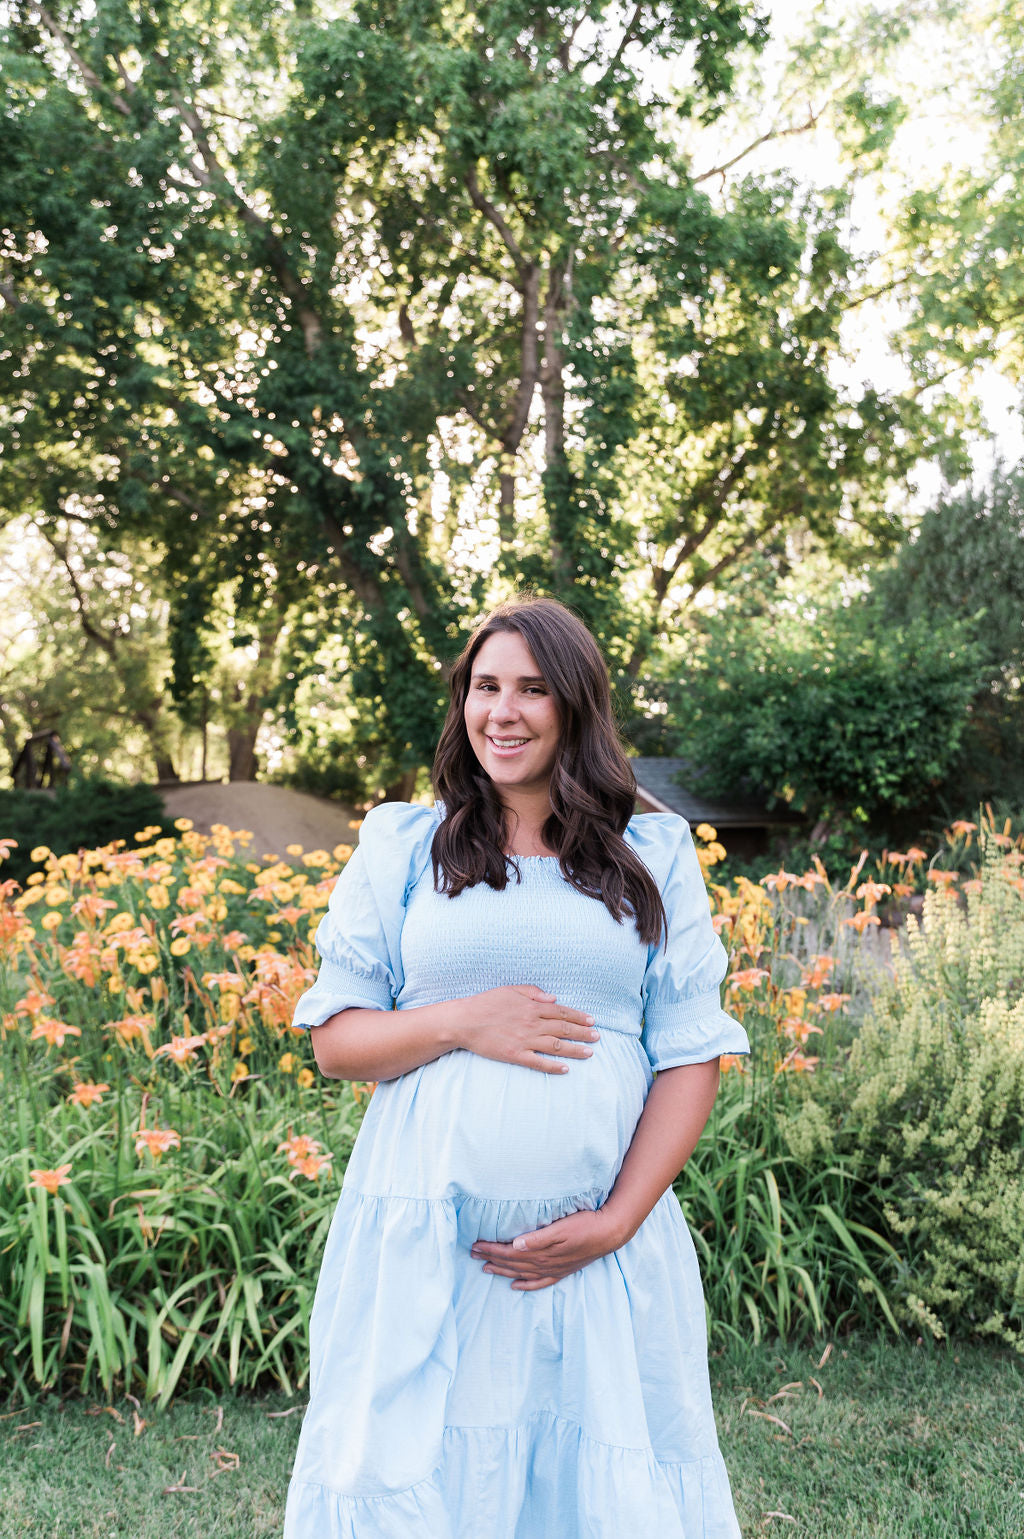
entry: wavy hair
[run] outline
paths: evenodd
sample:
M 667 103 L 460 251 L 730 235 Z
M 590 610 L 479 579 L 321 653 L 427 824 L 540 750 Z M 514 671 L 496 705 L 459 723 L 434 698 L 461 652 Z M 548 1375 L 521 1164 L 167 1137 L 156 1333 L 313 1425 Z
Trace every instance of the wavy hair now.
M 464 711 L 474 660 L 486 639 L 497 632 L 518 632 L 529 649 L 559 711 L 560 739 L 550 782 L 551 812 L 541 830 L 546 845 L 557 853 L 564 879 L 585 895 L 602 902 L 619 924 L 627 915 L 635 919 L 638 935 L 649 945 L 658 944 L 668 928 L 664 905 L 651 873 L 622 836 L 636 803 L 636 783 L 613 717 L 608 671 L 594 637 L 570 609 L 550 597 L 525 597 L 499 604 L 473 633 L 451 670 L 449 707 L 433 762 L 432 783 L 445 812 L 433 837 L 431 850 L 435 888 L 453 897 L 482 881 L 497 891 L 508 886 L 510 864 L 521 881 L 515 857 L 505 855 L 505 810 L 495 787 L 476 757 L 465 728 Z

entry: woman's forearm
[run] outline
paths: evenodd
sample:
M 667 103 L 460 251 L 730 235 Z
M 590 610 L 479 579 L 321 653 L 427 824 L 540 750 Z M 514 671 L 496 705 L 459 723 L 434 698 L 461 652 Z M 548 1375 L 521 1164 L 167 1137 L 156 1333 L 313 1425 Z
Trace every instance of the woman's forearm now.
M 353 1007 L 340 1012 L 311 1030 L 313 1053 L 321 1073 L 331 1079 L 378 1081 L 391 1079 L 411 1071 L 444 1055 L 461 1044 L 460 1028 L 463 1000 L 454 1000 L 400 1011 L 390 1011 Z
M 661 1071 L 656 1077 L 614 1185 L 601 1211 L 612 1224 L 616 1237 L 616 1248 L 630 1239 L 680 1172 L 691 1155 L 709 1118 L 719 1085 L 719 1059 Z

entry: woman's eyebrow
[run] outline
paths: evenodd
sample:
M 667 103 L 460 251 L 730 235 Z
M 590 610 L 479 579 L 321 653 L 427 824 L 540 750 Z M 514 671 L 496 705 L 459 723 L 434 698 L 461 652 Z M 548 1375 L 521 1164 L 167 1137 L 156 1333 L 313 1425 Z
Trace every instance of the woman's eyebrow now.
M 545 679 L 541 676 L 520 676 L 516 683 L 523 684 L 546 684 Z M 481 681 L 498 682 L 496 676 L 488 673 L 475 673 L 471 676 L 476 680 Z

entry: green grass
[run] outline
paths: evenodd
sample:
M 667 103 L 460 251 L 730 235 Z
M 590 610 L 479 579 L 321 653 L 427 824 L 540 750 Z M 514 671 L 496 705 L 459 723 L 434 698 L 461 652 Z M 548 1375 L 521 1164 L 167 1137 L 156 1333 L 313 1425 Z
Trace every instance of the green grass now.
M 1019 1539 L 1024 1529 L 1024 1364 L 1010 1352 L 962 1346 L 945 1349 L 864 1336 L 835 1347 L 822 1364 L 824 1344 L 802 1349 L 733 1346 L 711 1362 L 721 1436 L 745 1539 L 767 1533 L 850 1539 Z M 281 1532 L 286 1487 L 303 1403 L 280 1395 L 263 1399 L 194 1397 L 158 1414 L 142 1406 L 145 1423 L 136 1435 L 131 1402 L 118 1400 L 112 1410 L 92 1401 L 45 1401 L 6 1412 L 0 1422 L 0 1539 L 247 1539 Z

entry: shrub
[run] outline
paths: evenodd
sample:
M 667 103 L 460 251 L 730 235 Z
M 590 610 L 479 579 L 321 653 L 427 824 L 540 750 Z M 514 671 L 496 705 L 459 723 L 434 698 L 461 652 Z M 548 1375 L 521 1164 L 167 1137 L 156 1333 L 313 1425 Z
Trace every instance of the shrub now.
M 132 841 L 136 832 L 146 826 L 164 834 L 174 831 L 158 792 L 145 785 L 118 784 L 105 779 L 76 776 L 55 792 L 0 789 L 0 837 L 14 839 L 18 847 L 11 851 L 4 875 L 22 882 L 39 863 L 30 858 L 33 847 L 45 846 L 58 855 L 108 844 L 118 839 Z
M 962 902 L 950 883 L 927 893 L 921 925 L 910 919 L 907 948 L 895 960 L 895 977 L 880 992 L 850 1051 L 845 1069 L 805 1087 L 804 1105 L 780 1119 L 784 1137 L 793 1156 L 811 1165 L 839 1158 L 870 1190 L 903 1254 L 900 1307 L 904 1320 L 940 1338 L 960 1329 L 998 1336 L 1024 1352 L 1024 879 L 1021 850 L 1001 850 L 1010 840 L 989 830 L 979 875 L 964 883 Z
M 966 622 L 949 618 L 937 628 L 931 615 L 894 622 L 883 605 L 869 595 L 846 604 L 838 590 L 824 596 L 814 610 L 737 617 L 730 611 L 706 617 L 675 677 L 644 681 L 644 695 L 663 712 L 656 716 L 659 749 L 706 768 L 690 788 L 706 794 L 755 792 L 816 817 L 844 816 L 865 823 L 920 804 L 945 778 L 969 722 L 969 705 L 978 688 L 982 654 Z

